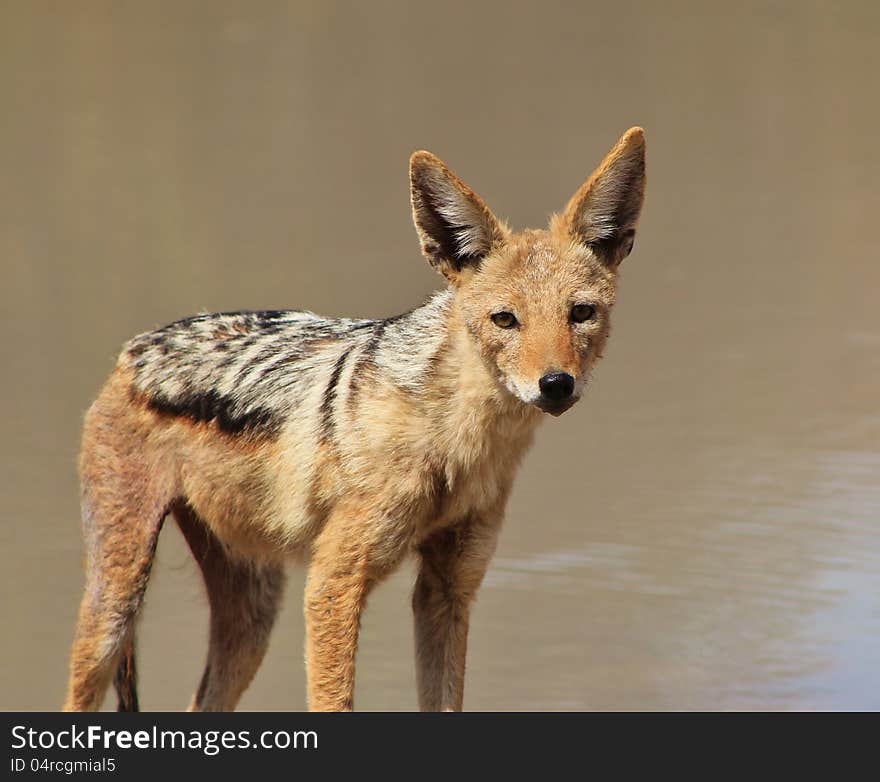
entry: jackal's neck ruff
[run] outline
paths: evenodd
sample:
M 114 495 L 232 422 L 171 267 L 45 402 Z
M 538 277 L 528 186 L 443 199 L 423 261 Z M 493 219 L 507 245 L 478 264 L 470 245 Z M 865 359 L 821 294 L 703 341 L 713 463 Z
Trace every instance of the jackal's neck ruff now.
M 460 303 L 450 291 L 437 296 L 444 304 L 443 341 L 431 363 L 437 366 L 425 379 L 424 412 L 431 420 L 439 443 L 444 443 L 447 459 L 467 465 L 480 459 L 517 460 L 530 442 L 532 433 L 543 414 L 533 406 L 525 404 L 511 393 L 468 329 Z

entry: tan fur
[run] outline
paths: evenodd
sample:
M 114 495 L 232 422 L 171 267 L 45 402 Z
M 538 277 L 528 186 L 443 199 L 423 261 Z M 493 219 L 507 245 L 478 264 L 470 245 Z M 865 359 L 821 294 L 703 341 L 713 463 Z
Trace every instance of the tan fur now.
M 86 417 L 80 465 L 87 552 L 86 586 L 73 647 L 66 710 L 97 709 L 119 662 L 120 702 L 137 704 L 132 685 L 134 629 L 163 518 L 173 514 L 203 572 L 211 609 L 209 652 L 204 677 L 189 707 L 194 710 L 232 710 L 261 663 L 283 591 L 285 559 L 296 555 L 310 561 L 304 602 L 309 707 L 318 710 L 349 710 L 353 707 L 354 665 L 359 624 L 370 590 L 412 552 L 420 570 L 413 595 L 419 704 L 425 710 L 460 710 L 462 705 L 469 611 L 493 552 L 514 476 L 545 408 L 536 400 L 540 377 L 552 371 L 572 376 L 576 401 L 607 339 L 619 263 L 629 250 L 644 190 L 644 142 L 640 129 L 632 129 L 619 142 L 548 230 L 513 233 L 496 219 L 477 195 L 430 153 L 415 153 L 411 162 L 414 216 L 425 257 L 449 279 L 453 295 L 429 311 L 443 313 L 443 330 L 418 359 L 396 354 L 394 332 L 380 349 L 357 334 L 372 333 L 378 345 L 383 328 L 367 332 L 354 321 L 348 343 L 334 333 L 303 347 L 318 382 L 305 388 L 276 428 L 229 433 L 211 416 L 153 402 L 137 376 L 142 348 L 126 351 Z M 250 320 L 225 321 L 206 331 L 214 341 L 247 336 Z M 490 317 L 498 309 L 517 313 L 517 329 L 500 329 Z M 571 306 L 588 301 L 596 312 L 588 322 L 571 322 Z M 407 361 L 421 362 L 413 380 L 407 380 Z M 173 390 L 175 378 L 155 380 Z

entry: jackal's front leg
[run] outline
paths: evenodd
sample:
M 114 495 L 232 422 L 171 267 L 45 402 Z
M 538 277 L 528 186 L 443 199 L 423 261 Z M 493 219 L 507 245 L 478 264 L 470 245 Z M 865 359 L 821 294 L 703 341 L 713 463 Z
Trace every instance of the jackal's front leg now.
M 470 608 L 494 549 L 497 536 L 497 523 L 469 522 L 464 525 L 437 533 L 419 546 L 420 569 L 413 596 L 415 627 L 417 679 L 420 710 L 425 711 L 460 711 L 462 707 L 465 663 Z
M 334 512 L 315 542 L 305 590 L 306 654 L 308 705 L 311 711 L 351 711 L 353 707 L 355 659 L 361 615 L 369 591 L 400 559 L 405 549 L 405 541 L 386 526 L 385 520 L 374 519 L 355 508 L 340 508 Z

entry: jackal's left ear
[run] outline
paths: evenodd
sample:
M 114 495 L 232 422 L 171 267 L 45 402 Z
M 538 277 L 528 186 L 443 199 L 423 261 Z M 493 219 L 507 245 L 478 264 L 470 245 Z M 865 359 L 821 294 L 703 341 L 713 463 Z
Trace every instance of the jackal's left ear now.
M 633 127 L 624 134 L 585 183 L 569 201 L 562 218 L 568 232 L 593 249 L 602 261 L 611 266 L 619 264 L 631 251 L 644 197 L 645 183 L 645 138 L 642 128 Z
M 505 238 L 505 231 L 480 197 L 456 176 L 439 158 L 426 151 L 417 151 L 410 158 L 411 197 L 414 221 L 423 253 L 429 262 L 451 282 L 456 284 L 465 268 L 475 266 Z

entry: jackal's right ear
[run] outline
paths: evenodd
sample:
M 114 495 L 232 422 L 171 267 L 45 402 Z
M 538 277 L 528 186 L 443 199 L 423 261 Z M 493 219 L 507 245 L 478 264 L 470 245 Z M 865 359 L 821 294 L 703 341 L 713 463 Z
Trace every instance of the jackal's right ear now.
M 464 268 L 475 266 L 506 237 L 504 230 L 480 197 L 458 178 L 439 158 L 426 151 L 417 151 L 410 158 L 411 197 L 414 221 L 423 253 L 429 262 L 451 282 L 456 284 Z

